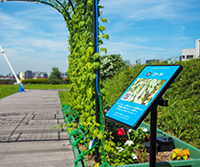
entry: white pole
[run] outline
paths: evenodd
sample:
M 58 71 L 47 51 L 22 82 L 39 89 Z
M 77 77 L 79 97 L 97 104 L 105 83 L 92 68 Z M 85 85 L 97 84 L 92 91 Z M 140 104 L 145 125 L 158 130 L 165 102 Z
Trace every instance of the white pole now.
M 1 51 L 7 62 L 13 74 L 14 75 L 17 82 L 18 83 L 20 84 L 20 81 L 16 75 L 9 61 L 6 56 L 6 54 L 5 54 L 3 49 L 2 48 L 0 44 L 0 47 Z

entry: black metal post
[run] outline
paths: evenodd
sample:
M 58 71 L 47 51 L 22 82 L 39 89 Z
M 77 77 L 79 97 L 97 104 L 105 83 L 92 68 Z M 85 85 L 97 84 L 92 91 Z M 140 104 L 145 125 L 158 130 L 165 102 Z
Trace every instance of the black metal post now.
M 98 7 L 97 0 L 93 0 L 93 24 L 94 40 L 94 53 L 97 53 L 98 51 L 98 10 L 97 12 Z M 98 68 L 95 72 L 96 76 L 95 83 L 95 90 L 96 106 L 96 122 L 99 123 L 100 123 L 100 106 L 99 102 L 98 91 L 96 91 L 100 88 L 98 88 L 99 82 L 99 70 Z M 100 161 L 100 158 L 99 147 L 97 147 L 95 148 L 96 156 L 95 161 L 98 162 Z M 95 60 L 98 61 L 99 61 L 99 59 Z
M 93 27 L 94 31 L 93 29 L 94 33 L 94 53 L 98 52 L 98 47 L 97 49 L 98 43 L 98 36 L 97 32 L 98 28 L 96 22 L 99 21 L 95 18 L 99 17 L 95 15 L 97 15 L 96 6 L 97 5 L 95 0 L 93 0 Z M 100 123 L 99 112 L 100 114 L 100 108 L 98 94 L 97 89 L 100 89 L 96 86 L 98 86 L 99 80 L 99 70 L 97 70 L 94 72 L 98 75 L 96 75 L 97 78 L 95 80 L 95 88 L 96 104 L 96 122 L 99 123 Z M 99 61 L 99 59 L 95 60 L 98 61 Z
M 150 129 L 150 167 L 156 167 L 156 137 L 157 133 L 156 135 L 157 123 L 157 103 L 153 108 L 151 112 L 151 116 Z

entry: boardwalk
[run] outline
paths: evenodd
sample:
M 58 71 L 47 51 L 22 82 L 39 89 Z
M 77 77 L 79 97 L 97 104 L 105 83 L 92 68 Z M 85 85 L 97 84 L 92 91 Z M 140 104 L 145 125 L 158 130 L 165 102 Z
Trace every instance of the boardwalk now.
M 64 123 L 59 100 L 58 95 L 58 91 L 42 90 L 26 90 L 26 92 L 19 92 L 15 94 L 0 100 L 0 166 L 3 167 L 69 167 L 73 167 L 74 156 L 73 154 L 72 147 L 69 143 L 69 137 L 66 131 L 61 131 L 60 128 L 53 128 L 53 126 L 57 126 L 62 123 Z

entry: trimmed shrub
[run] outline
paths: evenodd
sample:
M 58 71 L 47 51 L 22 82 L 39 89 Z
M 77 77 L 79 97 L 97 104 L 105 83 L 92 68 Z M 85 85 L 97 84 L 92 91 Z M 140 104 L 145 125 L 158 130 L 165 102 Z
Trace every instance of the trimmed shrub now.
M 24 84 L 46 84 L 48 80 L 49 79 L 26 79 L 21 82 Z

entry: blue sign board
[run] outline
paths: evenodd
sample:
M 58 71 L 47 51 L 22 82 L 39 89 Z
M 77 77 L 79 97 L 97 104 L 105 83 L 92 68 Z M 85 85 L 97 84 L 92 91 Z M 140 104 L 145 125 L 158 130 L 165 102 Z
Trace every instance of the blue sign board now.
M 152 108 L 157 102 L 161 97 L 173 81 L 178 75 L 181 71 L 183 66 L 179 65 L 155 65 L 157 66 L 152 65 L 148 65 L 143 68 L 143 69 L 133 81 L 125 91 L 114 104 L 106 114 L 106 118 L 116 121 L 125 125 L 130 126 L 134 129 L 138 129 L 137 128 L 147 115 Z

